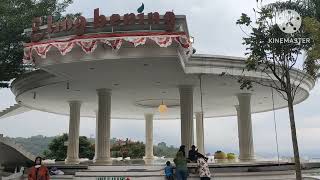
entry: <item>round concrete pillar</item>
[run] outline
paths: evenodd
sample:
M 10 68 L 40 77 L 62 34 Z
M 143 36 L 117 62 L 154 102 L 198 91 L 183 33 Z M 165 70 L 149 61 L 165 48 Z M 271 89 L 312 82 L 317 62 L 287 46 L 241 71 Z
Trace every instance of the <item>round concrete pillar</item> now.
M 196 114 L 195 112 L 196 120 L 196 134 L 197 144 L 198 152 L 202 154 L 205 154 L 204 145 L 204 130 L 203 113 L 201 112 L 197 112 Z
M 145 114 L 145 135 L 146 139 L 145 148 L 145 156 L 144 158 L 146 162 L 146 164 L 150 164 L 154 158 L 153 151 L 153 114 Z
M 99 89 L 97 90 L 98 100 L 98 105 L 97 122 L 96 127 L 97 125 L 97 131 L 96 129 L 97 137 L 96 146 L 97 148 L 95 158 L 95 163 L 98 164 L 110 164 L 112 163 L 110 153 L 110 141 L 111 119 L 111 90 L 107 89 Z
M 243 94 L 238 94 L 237 97 L 239 102 L 239 106 L 236 106 L 237 113 L 238 119 L 238 126 L 239 146 L 239 150 L 240 154 L 239 155 L 239 159 L 243 161 L 251 161 L 255 159 L 253 141 L 252 125 L 251 112 L 251 102 L 250 104 L 251 98 L 251 94 L 247 93 L 241 93 Z
M 193 127 L 194 129 L 193 122 L 193 87 L 189 85 L 184 85 L 179 87 L 180 97 L 180 101 L 181 121 L 181 145 L 185 145 L 186 147 L 186 156 L 188 156 L 188 151 L 194 143 L 194 138 Z
M 80 118 L 80 114 L 81 102 L 77 101 L 72 101 L 70 102 L 69 103 L 70 108 L 70 112 L 69 129 L 68 140 L 67 157 L 65 161 L 66 164 L 78 164 L 80 163 L 79 156 L 79 138 Z

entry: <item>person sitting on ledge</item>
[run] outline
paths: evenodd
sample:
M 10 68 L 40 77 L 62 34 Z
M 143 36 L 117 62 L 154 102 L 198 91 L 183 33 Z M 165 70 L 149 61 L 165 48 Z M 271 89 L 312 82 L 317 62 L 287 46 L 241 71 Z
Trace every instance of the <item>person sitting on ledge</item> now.
M 28 178 L 28 180 L 50 180 L 50 177 L 49 172 L 46 166 L 42 165 L 42 158 L 40 157 L 36 157 L 35 162 L 35 166 L 29 169 Z
M 198 152 L 198 150 L 197 152 L 196 147 L 197 146 L 193 145 L 192 144 L 191 149 L 188 154 L 188 160 L 193 163 L 196 163 L 197 161 L 198 156 L 197 158 Z

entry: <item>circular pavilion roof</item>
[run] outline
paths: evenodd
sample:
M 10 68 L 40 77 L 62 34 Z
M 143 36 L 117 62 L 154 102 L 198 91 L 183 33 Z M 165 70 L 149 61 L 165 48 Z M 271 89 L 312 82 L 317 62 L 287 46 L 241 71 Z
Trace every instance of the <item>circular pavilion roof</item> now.
M 47 34 L 43 40 L 25 44 L 25 62 L 34 63 L 39 69 L 15 80 L 12 84 L 12 90 L 16 97 L 16 101 L 21 105 L 32 109 L 64 115 L 69 115 L 69 101 L 82 101 L 81 116 L 88 117 L 95 117 L 97 109 L 97 89 L 105 88 L 112 90 L 111 115 L 113 119 L 144 119 L 144 113 L 155 113 L 155 119 L 180 119 L 179 85 L 190 85 L 194 87 L 194 99 L 193 104 L 194 112 L 201 112 L 200 100 L 199 75 L 202 74 L 203 90 L 203 110 L 206 118 L 236 115 L 235 105 L 238 105 L 237 94 L 242 93 L 252 93 L 251 105 L 253 113 L 273 110 L 272 90 L 267 87 L 256 85 L 249 91 L 242 91 L 237 77 L 242 74 L 245 66 L 244 58 L 222 56 L 202 55 L 192 55 L 193 49 L 190 40 L 185 16 L 176 16 L 174 21 L 167 22 L 168 18 L 160 16 L 161 22 L 154 24 L 147 24 L 149 16 L 142 16 L 143 24 L 126 25 L 124 19 L 122 20 L 125 25 L 120 29 L 108 27 L 97 29 L 93 28 L 94 21 L 90 20 L 85 25 L 88 33 L 80 36 L 67 32 L 62 32 L 54 34 Z M 292 80 L 299 80 L 299 77 L 304 77 L 294 102 L 296 104 L 306 99 L 315 82 L 312 78 L 297 70 L 291 70 Z M 276 109 L 286 107 L 286 102 L 275 92 L 274 104 Z M 260 72 L 245 72 L 247 77 L 269 79 Z M 163 103 L 169 107 L 168 112 L 159 114 L 157 106 Z M 175 22 L 172 31 L 168 32 L 164 26 L 170 25 L 170 22 Z M 39 32 L 40 34 L 48 27 L 44 27 Z M 26 30 L 29 34 L 32 30 Z
M 144 113 L 155 113 L 155 119 L 180 119 L 179 94 L 179 85 L 192 85 L 194 88 L 194 112 L 201 111 L 200 104 L 199 74 L 203 73 L 203 99 L 205 118 L 213 117 L 232 116 L 237 114 L 234 106 L 238 104 L 236 94 L 249 91 L 240 90 L 240 85 L 235 77 L 225 76 L 220 76 L 221 72 L 226 72 L 235 74 L 243 68 L 244 62 L 242 58 L 202 55 L 196 55 L 190 58 L 188 62 L 182 62 L 176 57 L 140 58 L 131 58 L 113 59 L 93 61 L 81 61 L 77 62 L 56 64 L 45 68 L 50 72 L 60 72 L 55 74 L 40 70 L 35 71 L 20 78 L 14 81 L 12 85 L 12 89 L 16 96 L 17 102 L 29 108 L 52 113 L 69 115 L 69 101 L 78 100 L 82 102 L 81 111 L 81 116 L 90 117 L 95 117 L 97 108 L 97 96 L 96 89 L 103 88 L 112 89 L 112 102 L 111 115 L 113 119 L 144 119 Z M 268 111 L 272 110 L 271 88 L 256 85 L 248 92 L 252 93 L 252 100 L 251 105 L 253 113 Z M 295 100 L 296 104 L 306 99 L 314 85 L 314 81 L 307 76 L 303 82 Z M 276 109 L 286 107 L 286 102 L 275 92 L 274 104 Z M 162 101 L 169 106 L 168 112 L 160 114 L 157 107 Z M 259 73 L 251 76 L 260 77 Z

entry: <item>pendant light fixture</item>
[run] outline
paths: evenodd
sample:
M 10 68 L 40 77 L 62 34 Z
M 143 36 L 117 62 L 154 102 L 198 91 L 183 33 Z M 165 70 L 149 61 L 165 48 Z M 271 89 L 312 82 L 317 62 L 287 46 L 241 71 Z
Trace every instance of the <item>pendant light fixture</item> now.
M 168 107 L 165 105 L 163 99 L 160 105 L 159 104 L 158 110 L 160 113 L 164 113 L 168 111 Z

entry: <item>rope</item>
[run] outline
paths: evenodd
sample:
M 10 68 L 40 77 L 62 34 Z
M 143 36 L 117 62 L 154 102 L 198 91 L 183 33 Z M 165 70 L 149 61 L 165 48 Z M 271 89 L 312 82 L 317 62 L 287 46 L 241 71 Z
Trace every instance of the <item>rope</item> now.
M 202 75 L 204 74 L 200 74 L 199 76 L 200 84 L 200 99 L 201 111 L 203 117 L 203 96 L 202 81 Z
M 278 135 L 277 129 L 276 116 L 275 109 L 274 96 L 274 92 L 272 88 L 271 87 L 272 95 L 272 102 L 273 114 L 274 126 L 275 136 L 276 142 L 277 152 L 278 164 L 280 167 L 280 159 L 279 150 Z

